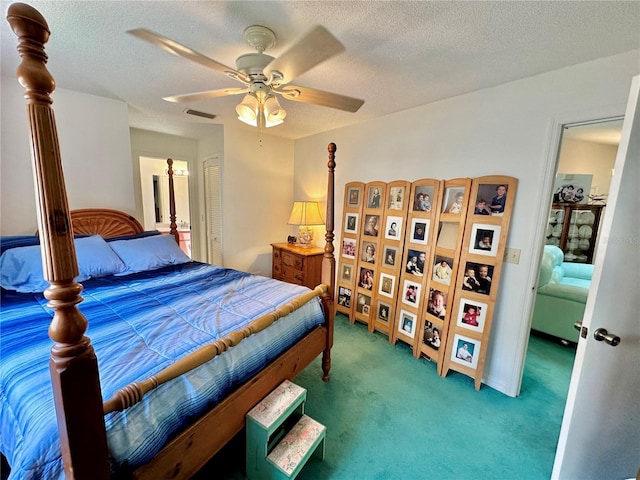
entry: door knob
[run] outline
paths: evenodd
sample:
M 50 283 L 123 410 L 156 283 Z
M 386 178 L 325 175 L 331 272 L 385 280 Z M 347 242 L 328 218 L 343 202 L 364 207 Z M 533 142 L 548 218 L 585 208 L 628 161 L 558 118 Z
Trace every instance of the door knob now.
M 605 341 L 609 345 L 614 347 L 618 345 L 621 340 L 618 336 L 611 334 L 604 328 L 599 328 L 594 331 L 594 337 L 596 341 Z

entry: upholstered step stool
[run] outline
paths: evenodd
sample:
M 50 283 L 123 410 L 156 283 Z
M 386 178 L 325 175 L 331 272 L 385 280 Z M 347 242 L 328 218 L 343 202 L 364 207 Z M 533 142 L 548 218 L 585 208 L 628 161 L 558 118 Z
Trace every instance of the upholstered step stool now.
M 253 408 L 246 416 L 246 468 L 247 478 L 255 480 L 280 479 L 294 479 L 312 455 L 324 459 L 325 437 L 326 427 L 303 413 L 307 390 L 286 380 Z

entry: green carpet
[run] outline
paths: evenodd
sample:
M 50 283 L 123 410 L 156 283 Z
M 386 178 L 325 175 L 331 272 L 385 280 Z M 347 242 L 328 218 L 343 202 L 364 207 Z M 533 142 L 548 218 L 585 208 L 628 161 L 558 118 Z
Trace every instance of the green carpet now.
M 383 334 L 369 334 L 363 324 L 351 325 L 344 316 L 337 315 L 335 331 L 335 343 L 332 353 L 331 381 L 324 383 L 320 377 L 320 358 L 316 360 L 296 378 L 295 382 L 308 390 L 306 413 L 327 426 L 325 461 L 312 460 L 304 467 L 298 478 L 303 479 L 549 479 L 551 471 L 574 358 L 574 350 L 534 336 L 530 340 L 521 394 L 518 398 L 508 397 L 485 385 L 478 392 L 474 388 L 473 379 L 453 371 L 444 378 L 437 375 L 435 364 L 423 359 L 415 359 L 406 343 L 391 345 Z M 197 478 L 243 479 L 243 434 L 221 452 Z

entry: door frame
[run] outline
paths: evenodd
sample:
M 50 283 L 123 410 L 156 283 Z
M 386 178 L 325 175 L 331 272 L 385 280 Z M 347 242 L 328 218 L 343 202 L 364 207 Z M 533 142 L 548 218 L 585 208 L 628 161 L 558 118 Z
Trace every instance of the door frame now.
M 559 157 L 564 126 L 604 119 L 614 119 L 624 117 L 626 109 L 626 103 L 607 105 L 586 111 L 574 112 L 551 118 L 548 125 L 548 135 L 546 159 L 542 164 L 540 169 L 543 180 L 542 191 L 543 198 L 551 200 Z M 514 379 L 514 396 L 519 396 L 522 384 L 534 308 L 537 285 L 544 246 L 544 240 L 550 205 L 550 202 L 545 204 L 545 208 L 540 208 L 534 221 L 535 229 L 533 235 L 532 258 L 527 279 L 528 295 L 525 302 L 526 322 L 522 322 L 517 341 L 519 356 L 515 359 L 519 368 L 514 368 L 514 376 L 519 372 L 519 377 Z

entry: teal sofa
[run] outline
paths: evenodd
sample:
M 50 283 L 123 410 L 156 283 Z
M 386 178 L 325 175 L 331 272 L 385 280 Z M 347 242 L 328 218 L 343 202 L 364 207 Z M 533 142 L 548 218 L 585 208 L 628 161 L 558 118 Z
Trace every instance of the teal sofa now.
M 564 262 L 564 254 L 560 248 L 550 245 L 546 245 L 541 263 L 533 317 L 531 329 L 577 344 L 579 333 L 574 327 L 575 322 L 582 320 L 589 291 L 593 272 L 593 265 L 589 264 Z

